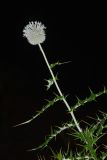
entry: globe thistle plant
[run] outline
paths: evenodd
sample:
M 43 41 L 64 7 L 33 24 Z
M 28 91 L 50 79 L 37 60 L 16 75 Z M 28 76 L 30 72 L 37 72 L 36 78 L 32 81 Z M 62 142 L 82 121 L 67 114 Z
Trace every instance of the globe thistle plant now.
M 71 152 L 73 151 L 68 149 L 65 153 L 60 150 L 60 151 L 56 153 L 51 150 L 54 158 L 56 160 L 106 160 L 107 158 L 107 152 L 98 150 L 99 148 L 98 143 L 99 145 L 99 139 L 106 135 L 107 125 L 107 114 L 106 114 L 102 112 L 102 117 L 98 116 L 97 115 L 97 119 L 94 119 L 95 123 L 91 124 L 85 123 L 89 126 L 85 128 L 81 128 L 74 114 L 74 113 L 79 107 L 83 107 L 87 103 L 89 103 L 93 101 L 96 101 L 97 97 L 99 97 L 104 94 L 106 94 L 107 96 L 107 88 L 105 87 L 104 86 L 104 90 L 97 93 L 94 93 L 90 88 L 90 95 L 83 99 L 79 99 L 77 96 L 77 101 L 74 106 L 69 105 L 66 99 L 66 96 L 64 96 L 57 82 L 58 78 L 54 75 L 53 70 L 54 66 L 61 65 L 69 62 L 64 62 L 62 63 L 58 62 L 51 64 L 50 65 L 43 49 L 41 44 L 45 41 L 46 37 L 45 31 L 46 27 L 40 22 L 34 21 L 36 22 L 29 22 L 29 24 L 24 27 L 23 32 L 23 37 L 27 38 L 28 42 L 32 45 L 38 45 L 41 52 L 48 68 L 51 75 L 51 78 L 45 81 L 49 84 L 47 86 L 46 84 L 47 90 L 54 84 L 58 92 L 58 94 L 55 93 L 55 97 L 51 100 L 47 100 L 47 104 L 39 111 L 38 111 L 36 115 L 32 116 L 32 118 L 24 122 L 14 126 L 14 127 L 19 126 L 26 124 L 28 124 L 45 112 L 45 111 L 59 101 L 60 101 L 64 102 L 69 114 L 70 114 L 72 118 L 70 121 L 63 124 L 59 127 L 58 125 L 55 129 L 51 128 L 51 132 L 49 136 L 47 136 L 44 142 L 36 148 L 30 149 L 27 151 L 34 151 L 40 149 L 44 149 L 48 146 L 49 148 L 49 143 L 64 131 L 70 128 L 72 131 L 71 135 L 76 139 L 74 140 L 79 140 L 80 142 L 81 149 L 78 153 L 78 151 L 76 147 L 76 152 Z M 39 156 L 39 160 L 45 159 L 46 158 L 41 158 L 41 156 Z M 107 149 L 107 147 L 104 143 L 104 149 Z
M 36 22 L 28 22 L 30 23 L 26 26 L 25 27 L 23 31 L 23 36 L 27 38 L 28 42 L 33 45 L 37 45 L 38 44 L 43 56 L 49 70 L 52 77 L 54 83 L 60 96 L 61 96 L 64 98 L 62 99 L 71 115 L 73 120 L 74 120 L 74 122 L 79 132 L 82 132 L 82 130 L 79 125 L 77 121 L 73 112 L 73 110 L 72 112 L 69 105 L 62 93 L 57 82 L 53 72 L 51 68 L 51 66 L 48 61 L 43 49 L 41 45 L 41 42 L 42 44 L 45 40 L 45 26 L 40 22 L 34 21 Z

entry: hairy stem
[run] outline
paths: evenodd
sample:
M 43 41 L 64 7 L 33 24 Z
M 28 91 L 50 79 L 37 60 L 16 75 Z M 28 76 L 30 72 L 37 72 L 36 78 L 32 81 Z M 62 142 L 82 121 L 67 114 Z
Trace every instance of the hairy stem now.
M 39 45 L 38 43 L 40 50 L 41 51 L 46 63 L 52 77 L 56 87 L 61 97 L 62 95 L 63 97 L 63 95 L 60 89 L 56 80 L 53 72 L 50 66 L 46 56 L 42 47 L 40 43 Z M 62 99 L 66 106 L 72 117 L 72 119 L 73 119 L 76 126 L 79 132 L 82 132 L 82 130 L 79 125 L 77 121 L 73 112 L 73 110 L 72 112 L 68 103 L 64 97 L 62 98 L 64 99 Z

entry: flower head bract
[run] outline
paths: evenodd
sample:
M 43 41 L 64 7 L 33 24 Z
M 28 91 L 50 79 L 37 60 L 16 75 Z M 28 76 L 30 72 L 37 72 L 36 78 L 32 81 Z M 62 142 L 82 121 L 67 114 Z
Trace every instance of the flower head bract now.
M 28 42 L 33 45 L 36 45 L 44 42 L 46 37 L 45 34 L 45 30 L 43 29 L 47 28 L 40 22 L 34 21 L 36 22 L 29 22 L 29 24 L 25 26 L 25 28 L 23 30 L 23 36 L 27 38 Z

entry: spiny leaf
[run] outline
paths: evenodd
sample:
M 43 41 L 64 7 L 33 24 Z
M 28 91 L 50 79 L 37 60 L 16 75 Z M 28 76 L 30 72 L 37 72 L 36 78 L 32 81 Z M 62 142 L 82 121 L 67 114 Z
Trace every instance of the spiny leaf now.
M 55 153 L 51 148 L 51 151 L 53 155 L 54 158 L 58 160 L 62 160 L 63 156 L 63 154 L 60 148 L 60 151 L 57 153 Z
M 101 120 L 101 118 L 97 116 L 97 120 L 95 121 L 97 121 L 96 128 L 96 135 L 99 136 L 101 135 L 104 128 L 106 128 L 106 125 L 105 124 L 107 120 L 107 114 L 105 113 L 103 113 L 103 118 Z
M 87 97 L 83 100 L 82 100 L 77 97 L 77 103 L 73 106 L 71 107 L 71 111 L 70 112 L 73 110 L 75 110 L 79 107 L 84 105 L 89 102 L 94 101 L 95 101 L 97 97 L 101 96 L 102 94 L 106 94 L 107 92 L 107 90 L 104 86 L 104 90 L 97 93 L 94 93 L 90 88 L 90 95 L 87 99 Z
M 60 96 L 56 94 L 56 97 L 52 100 L 47 100 L 48 103 L 39 111 L 38 110 L 36 115 L 35 115 L 30 119 L 22 123 L 18 124 L 12 127 L 22 126 L 21 125 L 27 124 L 31 122 L 35 119 L 42 114 L 50 107 L 54 105 L 54 103 L 58 102 L 59 101 L 63 101 L 61 100 L 65 97 L 64 96 Z
M 51 69 L 55 67 L 56 66 L 62 65 L 68 63 L 72 62 L 71 61 L 65 62 L 58 62 L 60 61 L 50 64 Z
M 102 160 L 106 160 L 107 158 L 107 152 L 102 152 L 101 160 L 102 158 Z
M 32 151 L 37 150 L 42 148 L 42 149 L 48 146 L 49 142 L 55 138 L 56 138 L 56 136 L 62 132 L 67 129 L 69 129 L 69 128 L 74 126 L 73 122 L 68 123 L 65 124 L 61 127 L 57 127 L 57 129 L 53 130 L 51 127 L 51 134 L 46 138 L 45 142 L 38 147 L 28 150 L 28 151 Z
M 89 88 L 91 94 L 90 95 L 90 99 L 88 100 L 92 101 L 93 99 L 93 101 L 97 99 L 96 98 L 97 94 L 96 94 Z
M 77 96 L 77 98 L 78 103 L 77 101 L 78 105 L 84 105 L 84 100 L 80 100 Z
M 91 155 L 91 156 L 96 157 L 97 157 L 96 154 L 96 149 L 93 148 L 94 145 L 96 145 L 96 141 L 98 140 L 95 140 L 96 138 L 90 129 L 91 128 L 86 128 L 82 133 L 75 131 L 75 133 L 73 134 L 75 138 L 79 139 L 85 144 L 82 145 L 83 147 L 86 151 L 86 152 L 89 151 Z
M 95 124 L 90 125 L 90 127 L 88 127 L 81 133 L 75 130 L 73 131 L 76 131 L 72 134 L 76 139 L 80 139 L 83 143 L 84 141 L 84 145 L 81 145 L 88 151 L 89 149 L 90 154 L 95 156 L 96 158 L 96 150 L 99 148 L 95 147 L 97 148 L 92 148 L 96 146 L 97 146 L 97 142 L 101 137 L 105 135 L 104 133 L 103 135 L 103 129 L 105 128 L 104 123 L 105 123 L 107 119 L 107 113 L 106 115 L 104 114 L 103 113 L 103 118 L 99 118 L 99 116 L 96 120 L 97 123 Z
M 55 97 L 56 101 L 57 99 L 62 100 L 67 98 L 68 96 L 69 95 L 61 96 L 57 95 L 56 93 L 53 94 L 57 97 Z
M 49 78 L 51 79 L 46 80 L 48 84 L 46 86 L 48 91 L 50 88 L 54 83 L 53 78 Z M 55 77 L 56 80 L 58 80 L 57 74 Z

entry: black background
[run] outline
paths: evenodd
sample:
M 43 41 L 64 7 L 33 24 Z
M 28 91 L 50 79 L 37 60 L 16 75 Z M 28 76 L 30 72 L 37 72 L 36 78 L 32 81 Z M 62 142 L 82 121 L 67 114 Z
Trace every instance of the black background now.
M 47 93 L 45 85 L 46 85 L 45 79 L 48 79 L 50 76 L 41 53 L 38 47 L 30 45 L 22 35 L 22 31 L 25 25 L 26 25 L 31 21 L 41 21 L 46 27 L 46 40 L 42 45 L 50 63 L 53 63 L 57 61 L 70 61 L 72 62 L 58 67 L 56 72 L 59 78 L 59 84 L 64 94 L 69 94 L 68 99 L 69 105 L 75 104 L 76 100 L 76 96 L 83 98 L 89 95 L 89 88 L 96 92 L 103 90 L 103 86 L 107 86 L 107 60 L 106 56 L 107 52 L 107 29 L 105 17 L 106 11 L 102 8 L 98 8 L 94 11 L 95 8 L 88 8 L 88 5 L 82 8 L 78 5 L 68 4 L 61 5 L 50 3 L 40 5 L 35 3 L 29 4 L 24 5 L 16 3 L 13 7 L 8 10 L 7 15 L 10 13 L 8 22 L 11 36 L 6 38 L 9 43 L 9 50 L 7 44 L 4 48 L 4 52 L 2 55 L 0 66 L 1 70 L 0 86 L 1 106 L 1 143 L 0 147 L 1 155 L 1 159 L 5 159 L 5 154 L 9 160 L 26 159 L 26 160 L 35 159 L 37 155 L 37 152 L 26 152 L 26 150 L 34 147 L 43 142 L 45 135 L 49 134 L 51 126 L 60 125 L 71 118 L 65 114 L 66 108 L 63 104 L 59 103 L 57 104 L 46 112 L 39 118 L 35 120 L 30 124 L 15 128 L 12 128 L 12 126 L 27 120 L 38 110 L 40 110 L 46 103 L 45 99 L 52 99 L 53 95 L 52 92 L 57 92 L 53 86 Z M 79 120 L 85 119 L 87 115 L 94 116 L 98 113 L 98 110 L 105 112 L 107 111 L 107 105 L 106 96 L 102 96 L 98 101 L 77 110 L 76 115 Z M 64 137 L 58 139 L 64 146 Z M 45 153 L 49 151 L 46 148 Z M 103 12 L 100 10 L 103 9 Z

